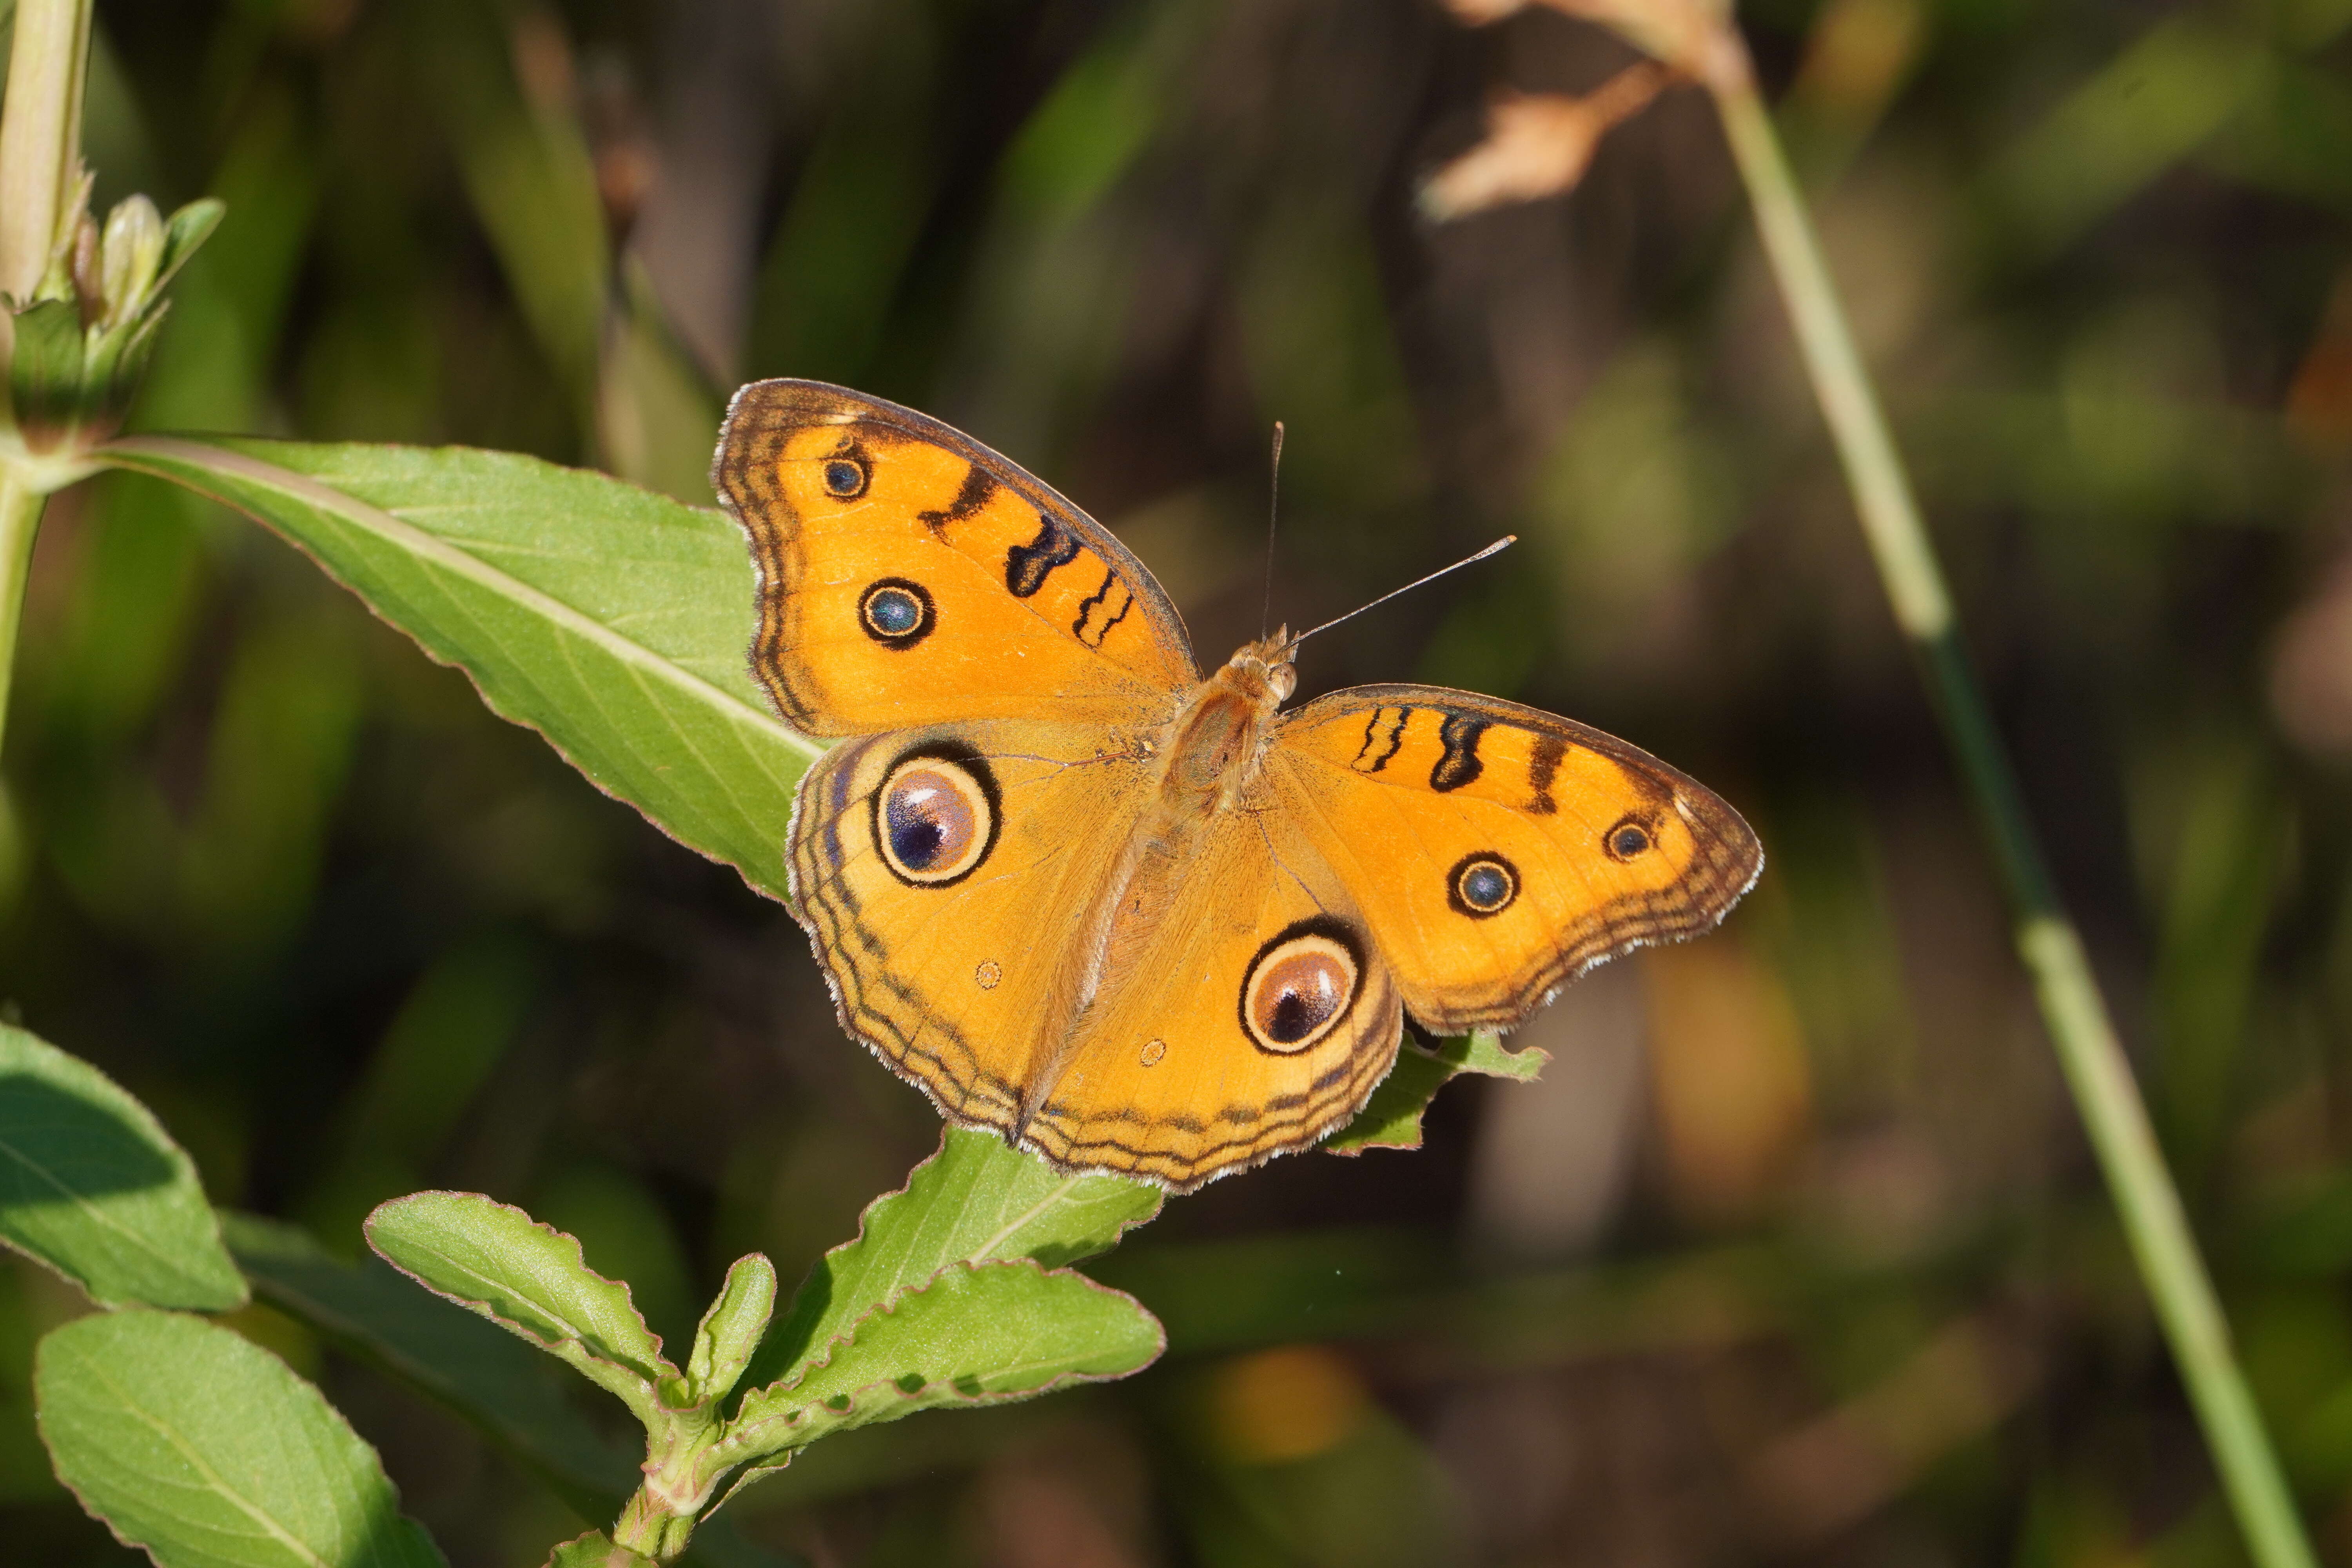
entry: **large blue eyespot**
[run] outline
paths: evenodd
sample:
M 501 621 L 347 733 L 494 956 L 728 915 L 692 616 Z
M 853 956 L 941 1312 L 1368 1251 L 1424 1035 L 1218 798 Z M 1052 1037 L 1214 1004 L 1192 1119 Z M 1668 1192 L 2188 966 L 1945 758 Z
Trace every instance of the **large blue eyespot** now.
M 840 499 L 854 499 L 863 493 L 867 482 L 866 471 L 859 462 L 846 457 L 837 457 L 825 461 L 823 471 L 824 483 L 830 494 Z
M 912 887 L 943 886 L 961 879 L 985 859 L 994 842 L 998 826 L 997 789 L 984 762 L 975 755 L 918 752 L 905 756 L 889 770 L 875 797 L 874 838 L 877 851 L 893 874 Z
M 861 626 L 868 637 L 895 650 L 910 647 L 929 635 L 935 621 L 934 605 L 928 592 L 919 584 L 903 578 L 886 578 L 870 584 L 861 596 L 858 607 Z
M 1519 875 L 1512 862 L 1494 851 L 1478 851 L 1459 860 L 1448 874 L 1448 905 L 1458 913 L 1475 919 L 1487 918 L 1501 912 L 1515 901 L 1520 888 Z

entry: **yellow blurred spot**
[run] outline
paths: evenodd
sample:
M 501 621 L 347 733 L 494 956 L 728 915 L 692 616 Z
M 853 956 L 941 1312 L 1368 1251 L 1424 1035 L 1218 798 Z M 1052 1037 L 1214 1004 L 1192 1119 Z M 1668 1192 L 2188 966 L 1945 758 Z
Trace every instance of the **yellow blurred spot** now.
M 1793 1006 L 1779 977 L 1736 941 L 1719 934 L 1688 946 L 1655 950 L 1643 954 L 1643 972 L 1648 994 L 1654 1087 L 1673 1195 L 1678 1206 L 1696 1218 L 1729 1220 L 1749 1214 L 1780 1183 L 1810 1122 L 1810 1067 Z
M 1231 1458 L 1252 1463 L 1275 1463 L 1304 1459 L 1329 1450 L 1354 1430 L 1370 1408 L 1370 1400 L 1359 1377 L 1345 1361 L 1324 1347 L 1299 1345 L 1270 1350 L 1230 1361 L 1217 1372 L 1212 1387 L 1210 1409 L 1213 1430 L 1220 1448 Z
M 1874 121 L 1916 58 L 1923 33 L 1920 0 L 1829 0 L 1813 25 L 1791 97 L 1841 116 Z

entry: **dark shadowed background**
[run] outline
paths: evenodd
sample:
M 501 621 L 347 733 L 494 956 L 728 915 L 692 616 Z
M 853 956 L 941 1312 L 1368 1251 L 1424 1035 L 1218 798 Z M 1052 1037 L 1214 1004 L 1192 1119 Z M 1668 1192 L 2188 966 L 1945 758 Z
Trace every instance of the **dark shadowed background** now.
M 1706 99 L 1677 91 L 1611 138 L 1574 195 L 1432 229 L 1413 216 L 1416 182 L 1475 142 L 1491 89 L 1582 90 L 1632 58 L 1608 36 L 1548 13 L 1469 32 L 1428 0 L 128 0 L 100 4 L 87 135 L 100 197 L 222 195 L 230 216 L 183 280 L 139 426 L 485 446 L 606 467 L 696 501 L 725 389 L 773 374 L 839 380 L 945 417 L 1035 470 L 1120 532 L 1171 590 L 1212 662 L 1258 627 L 1270 422 L 1289 427 L 1274 614 L 1296 626 L 1335 614 L 1511 530 L 1520 548 L 1308 646 L 1301 693 L 1363 680 L 1432 679 L 1531 701 L 1622 733 L 1717 787 L 1754 821 L 1771 858 L 1761 885 L 1716 937 L 1601 970 L 1528 1028 L 1557 1058 L 1541 1084 L 1449 1088 L 1422 1152 L 1294 1156 L 1180 1201 L 1098 1268 L 1166 1319 L 1170 1354 L 1134 1381 L 985 1415 L 930 1415 L 828 1443 L 736 1506 L 747 1530 L 822 1564 L 1140 1565 L 2232 1564 L 2240 1548 L 2013 963 L 1989 868 L 1874 581 Z M 2037 816 L 2084 923 L 2324 1558 L 2352 1563 L 2352 9 L 2346 0 L 1765 0 L 1743 16 L 1919 484 Z M 194 1152 L 215 1201 L 299 1220 L 348 1253 L 373 1203 L 423 1185 L 485 1190 L 568 1228 L 675 1334 L 740 1252 L 766 1249 L 790 1281 L 936 1142 L 936 1116 L 843 1035 L 790 918 L 607 799 L 258 528 L 151 481 L 110 476 L 58 500 L 36 556 L 0 814 L 0 991 L 30 1027 L 116 1075 Z M 459 1565 L 532 1564 L 580 1522 L 450 1418 L 256 1308 L 237 1322 L 328 1386 Z M 47 1565 L 128 1560 L 53 1481 L 29 1414 L 29 1344 L 79 1300 L 30 1265 L 0 1260 L 0 1557 Z

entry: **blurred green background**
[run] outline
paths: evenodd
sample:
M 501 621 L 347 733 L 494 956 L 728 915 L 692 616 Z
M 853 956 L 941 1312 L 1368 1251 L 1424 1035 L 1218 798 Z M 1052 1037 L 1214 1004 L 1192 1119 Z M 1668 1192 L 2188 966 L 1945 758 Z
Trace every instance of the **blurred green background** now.
M 1327 617 L 1510 530 L 1520 549 L 1315 643 L 1301 686 L 1428 679 L 1529 700 L 1624 733 L 1726 793 L 1766 840 L 1765 880 L 1717 936 L 1598 971 L 1526 1031 L 1558 1057 L 1541 1084 L 1450 1088 L 1423 1152 L 1294 1157 L 1181 1200 L 1098 1268 L 1166 1318 L 1171 1353 L 1137 1380 L 984 1415 L 929 1415 L 830 1442 L 737 1506 L 747 1531 L 819 1564 L 2165 1564 L 2242 1558 L 2013 963 L 1986 861 L 1882 601 L 1705 100 L 1679 91 L 1612 136 L 1574 195 L 1431 230 L 1412 216 L 1415 182 L 1475 142 L 1491 89 L 1583 90 L 1632 58 L 1609 37 L 1547 12 L 1469 32 L 1426 0 L 101 0 L 88 109 L 99 198 L 223 196 L 230 216 L 183 281 L 139 426 L 504 447 L 607 468 L 697 501 L 724 390 L 752 375 L 823 376 L 918 405 L 1001 447 L 1102 516 L 1163 579 L 1213 662 L 1256 629 L 1269 423 L 1288 424 L 1276 617 Z M 2345 0 L 1764 0 L 1743 16 L 1919 483 L 2035 808 L 2113 998 L 2324 1559 L 2352 1564 L 2352 4 Z M 259 529 L 150 481 L 108 477 L 55 502 L 36 558 L 0 803 L 0 994 L 29 1027 L 116 1075 L 193 1150 L 215 1201 L 300 1220 L 345 1253 L 374 1201 L 426 1184 L 485 1190 L 571 1229 L 675 1333 L 740 1251 L 766 1249 L 789 1280 L 935 1143 L 936 1117 L 842 1035 L 792 921 L 608 800 Z M 450 1418 L 257 1309 L 241 1324 L 328 1386 L 459 1565 L 531 1564 L 580 1522 Z M 47 1565 L 128 1560 L 52 1480 L 27 1403 L 31 1341 L 79 1302 L 29 1265 L 0 1260 L 0 1557 Z

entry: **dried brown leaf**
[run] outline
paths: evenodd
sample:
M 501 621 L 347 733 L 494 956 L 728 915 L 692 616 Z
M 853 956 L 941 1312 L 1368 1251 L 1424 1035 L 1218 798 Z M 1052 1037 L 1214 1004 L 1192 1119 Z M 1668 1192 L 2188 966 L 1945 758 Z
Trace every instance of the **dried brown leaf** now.
M 1674 76 L 1665 67 L 1646 62 L 1630 67 L 1589 96 L 1532 95 L 1505 90 L 1490 102 L 1486 140 L 1429 177 L 1419 195 L 1423 212 L 1433 220 L 1446 221 L 1499 205 L 1537 199 L 1570 190 L 1582 179 L 1600 141 L 1610 129 L 1645 107 Z

